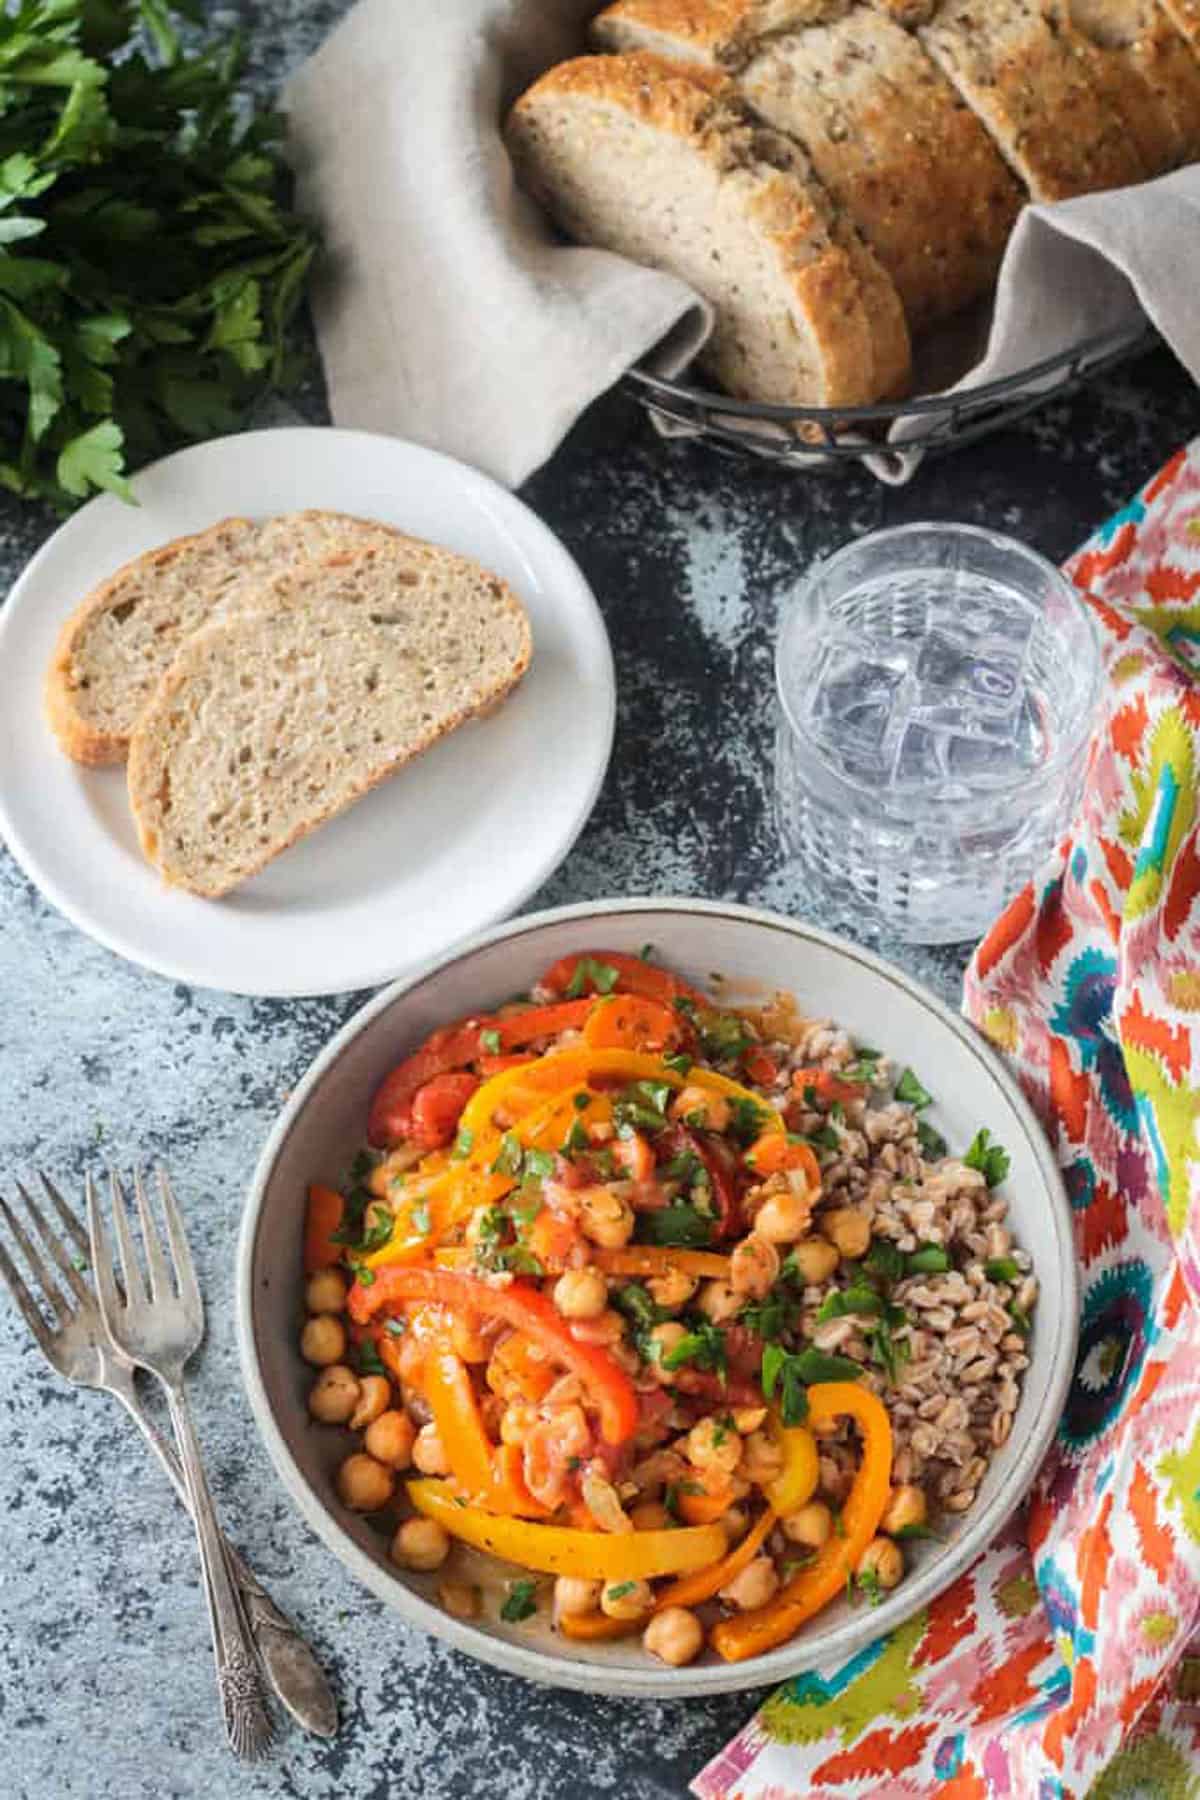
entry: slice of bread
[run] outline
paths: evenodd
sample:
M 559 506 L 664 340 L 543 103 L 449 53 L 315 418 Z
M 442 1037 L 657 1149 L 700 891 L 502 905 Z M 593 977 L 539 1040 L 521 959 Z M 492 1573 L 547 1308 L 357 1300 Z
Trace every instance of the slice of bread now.
M 1200 66 L 1181 34 L 1155 0 L 1050 0 L 1047 13 L 1062 36 L 1083 49 L 1095 84 L 1126 124 L 1148 174 L 1154 176 L 1192 160 L 1200 153 Z
M 729 393 L 749 401 L 834 406 L 866 402 L 900 391 L 909 378 L 909 345 L 902 310 L 890 279 L 820 186 L 798 148 L 756 127 L 730 86 L 710 73 L 647 55 L 583 57 L 551 69 L 516 102 L 505 132 L 520 180 L 572 238 L 676 274 L 712 303 L 717 322 L 701 361 Z
M 236 606 L 265 575 L 282 572 L 388 529 L 370 522 L 327 511 L 313 510 L 283 515 L 259 523 L 243 518 L 228 518 L 195 535 L 176 539 L 131 561 L 88 594 L 63 625 L 47 674 L 45 700 L 49 721 L 62 748 L 74 761 L 93 766 L 124 762 L 134 721 L 185 639 L 223 606 Z
M 758 115 L 802 145 L 822 182 L 853 221 L 895 284 L 914 332 L 958 311 L 991 288 L 1022 201 L 1021 191 L 983 129 L 915 39 L 887 14 L 864 4 L 840 8 L 829 21 L 752 40 L 755 0 L 742 0 L 741 62 L 732 78 Z M 627 42 L 666 43 L 688 59 L 728 55 L 737 0 L 620 0 L 596 21 L 597 35 Z
M 1200 0 L 1160 0 L 1162 9 L 1197 53 L 1200 54 Z
M 502 702 L 524 674 L 532 654 L 531 630 L 524 609 L 505 582 L 469 559 L 397 534 L 265 582 L 250 605 L 190 635 L 141 714 L 131 736 L 126 780 L 142 850 L 168 882 L 208 899 L 221 897 L 457 727 Z
M 760 41 L 772 34 L 831 20 L 847 12 L 855 0 L 616 0 L 597 15 L 589 28 L 591 40 L 599 50 L 614 52 L 645 51 L 665 58 L 734 69 L 749 58 Z
M 999 150 L 1036 201 L 1052 201 L 1138 182 L 1146 176 L 1145 166 L 1125 122 L 1100 89 L 1081 45 L 1056 31 L 1046 16 L 1046 0 L 941 0 L 929 23 L 919 28 L 920 40 L 984 125 Z

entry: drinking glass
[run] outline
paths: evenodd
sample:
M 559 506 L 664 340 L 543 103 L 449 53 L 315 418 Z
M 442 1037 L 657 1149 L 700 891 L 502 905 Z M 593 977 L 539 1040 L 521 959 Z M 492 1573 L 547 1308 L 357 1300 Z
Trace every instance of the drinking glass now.
M 782 838 L 818 891 L 836 904 L 852 899 L 905 941 L 937 945 L 980 936 L 1063 835 L 1078 800 L 1103 676 L 1100 644 L 1088 610 L 1068 580 L 1047 560 L 1012 538 L 973 526 L 920 523 L 869 535 L 839 551 L 807 575 L 786 610 L 777 651 L 776 803 Z

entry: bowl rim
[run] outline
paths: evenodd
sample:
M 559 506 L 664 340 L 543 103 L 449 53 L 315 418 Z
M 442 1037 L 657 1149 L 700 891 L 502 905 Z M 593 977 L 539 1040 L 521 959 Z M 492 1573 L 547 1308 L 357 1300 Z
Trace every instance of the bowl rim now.
M 319 1052 L 284 1104 L 263 1146 L 248 1188 L 236 1251 L 235 1318 L 240 1369 L 250 1409 L 271 1461 L 291 1500 L 316 1535 L 363 1584 L 405 1620 L 479 1661 L 544 1685 L 633 1698 L 681 1698 L 747 1690 L 774 1684 L 815 1666 L 840 1665 L 864 1647 L 894 1630 L 946 1590 L 996 1538 L 1024 1501 L 1055 1436 L 1073 1373 L 1078 1332 L 1079 1285 L 1069 1200 L 1050 1141 L 1015 1077 L 979 1031 L 928 988 L 875 953 L 809 923 L 738 903 L 680 897 L 588 900 L 525 914 L 484 931 L 382 988 L 351 1016 Z M 680 913 L 758 926 L 849 957 L 932 1012 L 990 1074 L 1020 1117 L 1051 1202 L 1057 1264 L 1053 1274 L 1063 1298 L 1065 1327 L 1048 1349 L 1048 1380 L 1042 1404 L 998 1491 L 947 1551 L 919 1569 L 880 1606 L 825 1633 L 825 1642 L 802 1639 L 741 1664 L 632 1668 L 561 1657 L 490 1635 L 448 1614 L 381 1568 L 346 1532 L 303 1475 L 274 1416 L 254 1342 L 253 1261 L 263 1198 L 275 1164 L 300 1113 L 349 1043 L 394 1002 L 483 948 L 555 925 L 618 915 L 657 917 Z

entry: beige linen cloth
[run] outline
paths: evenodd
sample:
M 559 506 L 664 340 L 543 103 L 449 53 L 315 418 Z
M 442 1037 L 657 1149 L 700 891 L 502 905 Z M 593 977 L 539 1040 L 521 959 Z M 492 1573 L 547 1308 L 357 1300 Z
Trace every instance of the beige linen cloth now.
M 361 0 L 289 84 L 290 139 L 301 204 L 323 227 L 328 253 L 312 299 L 335 423 L 406 437 L 461 458 L 515 487 L 545 461 L 587 406 L 641 358 L 668 375 L 686 367 L 712 327 L 708 306 L 678 280 L 604 252 L 564 244 L 514 183 L 499 128 L 511 101 L 546 67 L 583 49 L 586 23 L 600 0 Z M 1144 314 L 1159 328 L 1193 378 L 1200 381 L 1200 172 L 1200 165 L 1140 187 L 1025 211 L 1008 250 L 984 355 L 959 388 L 1019 371 L 1095 333 L 1135 326 Z M 870 458 L 881 480 L 907 481 L 922 458 L 902 445 L 914 427 L 901 421 L 892 434 L 893 451 Z

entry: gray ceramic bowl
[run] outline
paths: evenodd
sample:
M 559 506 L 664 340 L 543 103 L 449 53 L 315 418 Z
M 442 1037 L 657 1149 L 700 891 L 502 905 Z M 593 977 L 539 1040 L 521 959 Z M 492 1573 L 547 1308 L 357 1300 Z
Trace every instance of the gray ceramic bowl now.
M 247 1204 L 238 1252 L 237 1305 L 242 1367 L 252 1410 L 280 1477 L 305 1519 L 353 1574 L 410 1621 L 477 1657 L 532 1680 L 612 1694 L 681 1696 L 743 1689 L 780 1680 L 804 1669 L 835 1665 L 927 1604 L 964 1571 L 1020 1504 L 1054 1436 L 1074 1363 L 1077 1293 L 1069 1207 L 1049 1145 L 1013 1078 L 973 1029 L 915 983 L 870 954 L 799 923 L 733 906 L 681 900 L 591 903 L 517 920 L 374 997 L 329 1044 L 292 1094 L 263 1151 Z M 992 1463 L 973 1510 L 950 1527 L 947 1541 L 919 1543 L 906 1581 L 876 1608 L 832 1604 L 787 1645 L 755 1661 L 731 1666 L 709 1659 L 676 1671 L 652 1660 L 634 1640 L 606 1646 L 573 1646 L 553 1635 L 545 1610 L 525 1624 L 502 1624 L 495 1600 L 510 1569 L 480 1557 L 472 1574 L 485 1585 L 484 1617 L 470 1625 L 451 1618 L 432 1599 L 436 1578 L 400 1572 L 388 1561 L 386 1539 L 336 1500 L 332 1475 L 348 1447 L 346 1434 L 310 1423 L 305 1402 L 312 1375 L 296 1352 L 302 1309 L 300 1226 L 307 1183 L 339 1180 L 362 1137 L 367 1101 L 383 1074 L 434 1027 L 526 989 L 539 973 L 571 949 L 637 950 L 649 941 L 668 963 L 701 985 L 716 970 L 747 999 L 786 989 L 811 1014 L 832 1016 L 858 1036 L 916 1070 L 938 1101 L 928 1116 L 958 1149 L 984 1124 L 1012 1155 L 1006 1190 L 1015 1232 L 1032 1257 L 1042 1285 L 1022 1397 L 1010 1440 Z

